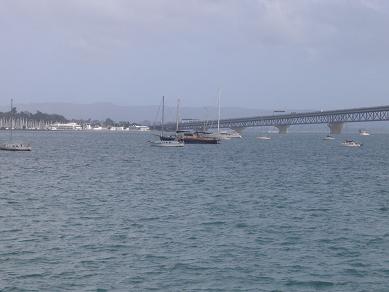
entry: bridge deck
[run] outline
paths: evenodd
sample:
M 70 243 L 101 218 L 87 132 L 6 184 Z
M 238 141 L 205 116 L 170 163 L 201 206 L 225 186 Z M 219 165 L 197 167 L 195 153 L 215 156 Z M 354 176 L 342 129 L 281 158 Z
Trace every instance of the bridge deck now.
M 220 126 L 226 128 L 240 128 L 262 126 L 275 126 L 290 125 L 313 124 L 323 124 L 351 122 L 385 121 L 389 121 L 389 106 L 379 106 L 377 107 L 369 107 L 349 109 L 325 111 L 306 112 L 283 114 L 277 115 L 259 116 L 242 118 L 224 119 L 220 120 Z M 210 121 L 192 121 L 180 123 L 180 129 L 197 129 L 204 128 L 204 124 L 208 128 L 215 128 L 217 125 L 217 120 L 212 120 Z M 172 128 L 173 124 L 171 125 L 167 125 L 168 128 Z

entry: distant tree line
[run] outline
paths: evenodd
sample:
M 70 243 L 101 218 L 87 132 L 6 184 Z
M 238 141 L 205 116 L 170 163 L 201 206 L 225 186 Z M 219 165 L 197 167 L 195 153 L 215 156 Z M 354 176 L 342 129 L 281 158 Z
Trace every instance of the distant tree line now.
M 148 121 L 144 121 L 141 123 L 132 122 L 126 121 L 114 121 L 114 120 L 110 118 L 106 118 L 106 119 L 102 121 L 100 120 L 95 120 L 89 119 L 85 120 L 81 119 L 72 119 L 71 122 L 75 122 L 81 125 L 85 125 L 98 126 L 109 128 L 114 127 L 122 127 L 127 128 L 131 126 L 138 125 L 136 126 L 144 125 L 148 125 L 151 123 Z
M 25 111 L 18 112 L 14 106 L 11 111 L 7 112 L 0 112 L 0 118 L 4 118 L 8 119 L 12 117 L 15 119 L 21 119 L 49 122 L 52 123 L 56 122 L 65 123 L 69 121 L 63 116 L 58 114 L 49 114 L 38 111 L 36 113 L 32 113 L 27 111 Z
M 81 125 L 89 124 L 93 126 L 112 127 L 123 127 L 127 128 L 132 125 L 140 125 L 140 124 L 127 121 L 115 121 L 110 118 L 105 119 L 105 121 L 94 120 L 90 119 L 85 120 L 81 119 L 72 119 L 70 120 L 61 115 L 57 114 L 49 114 L 38 111 L 36 113 L 32 113 L 28 111 L 22 111 L 18 112 L 16 108 L 17 107 L 13 107 L 11 111 L 5 112 L 0 112 L 0 119 L 10 119 L 11 117 L 16 120 L 19 119 L 32 121 L 52 123 L 62 123 L 75 122 Z M 151 122 L 145 121 L 142 123 L 147 125 Z

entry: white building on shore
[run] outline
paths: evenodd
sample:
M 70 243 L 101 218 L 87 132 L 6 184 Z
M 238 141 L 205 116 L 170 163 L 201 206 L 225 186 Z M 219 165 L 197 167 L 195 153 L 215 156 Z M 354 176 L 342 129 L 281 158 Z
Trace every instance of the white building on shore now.
M 130 125 L 128 129 L 128 131 L 137 131 L 141 132 L 150 131 L 150 128 L 147 126 L 138 125 L 132 124 L 134 125 Z
M 82 126 L 76 123 L 72 122 L 70 123 L 55 123 L 51 125 L 49 129 L 52 130 L 82 130 Z
M 99 125 L 95 125 L 87 124 L 82 126 L 74 122 L 69 122 L 71 123 L 54 123 L 47 127 L 50 130 L 58 131 L 61 130 L 76 131 L 80 130 L 93 131 L 102 131 L 133 132 L 143 132 L 150 131 L 150 128 L 147 126 L 133 124 L 128 127 L 121 126 L 103 127 Z

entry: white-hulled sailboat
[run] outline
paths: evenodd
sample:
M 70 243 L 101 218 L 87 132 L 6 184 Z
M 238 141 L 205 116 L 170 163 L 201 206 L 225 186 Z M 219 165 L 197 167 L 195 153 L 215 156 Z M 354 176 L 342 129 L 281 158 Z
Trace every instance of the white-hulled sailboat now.
M 242 138 L 242 136 L 237 132 L 233 130 L 227 131 L 223 130 L 222 132 L 220 128 L 221 112 L 221 89 L 219 89 L 218 94 L 218 113 L 217 128 L 217 132 L 208 134 L 206 136 L 215 138 L 219 140 L 229 140 L 233 138 Z
M 11 99 L 11 110 L 10 114 L 11 116 L 10 135 L 10 139 L 8 143 L 6 143 L 0 144 L 0 150 L 7 151 L 31 151 L 32 149 L 31 145 L 30 144 L 22 143 L 14 143 L 13 140 L 13 99 Z
M 156 147 L 182 147 L 184 146 L 184 142 L 183 141 L 179 141 L 175 139 L 174 140 L 168 139 L 164 136 L 164 95 L 163 97 L 162 106 L 162 110 L 161 129 L 160 140 L 154 141 L 151 142 L 151 146 Z

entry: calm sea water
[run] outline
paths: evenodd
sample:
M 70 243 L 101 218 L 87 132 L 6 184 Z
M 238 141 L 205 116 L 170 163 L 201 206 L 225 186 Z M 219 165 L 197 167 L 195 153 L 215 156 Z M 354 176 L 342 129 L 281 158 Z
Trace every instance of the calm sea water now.
M 15 135 L 34 144 L 32 153 L 0 152 L 0 291 L 150 291 L 389 291 L 389 135 L 373 135 L 369 137 L 356 137 L 365 144 L 359 149 L 339 146 L 345 135 L 334 141 L 323 141 L 320 134 L 300 134 L 274 135 L 271 141 L 258 141 L 252 133 L 242 140 L 228 141 L 219 145 L 187 145 L 182 149 L 166 149 L 150 147 L 145 141 L 152 139 L 151 135 L 122 133 L 20 132 Z M 6 132 L 0 132 L 0 139 L 6 139 Z

